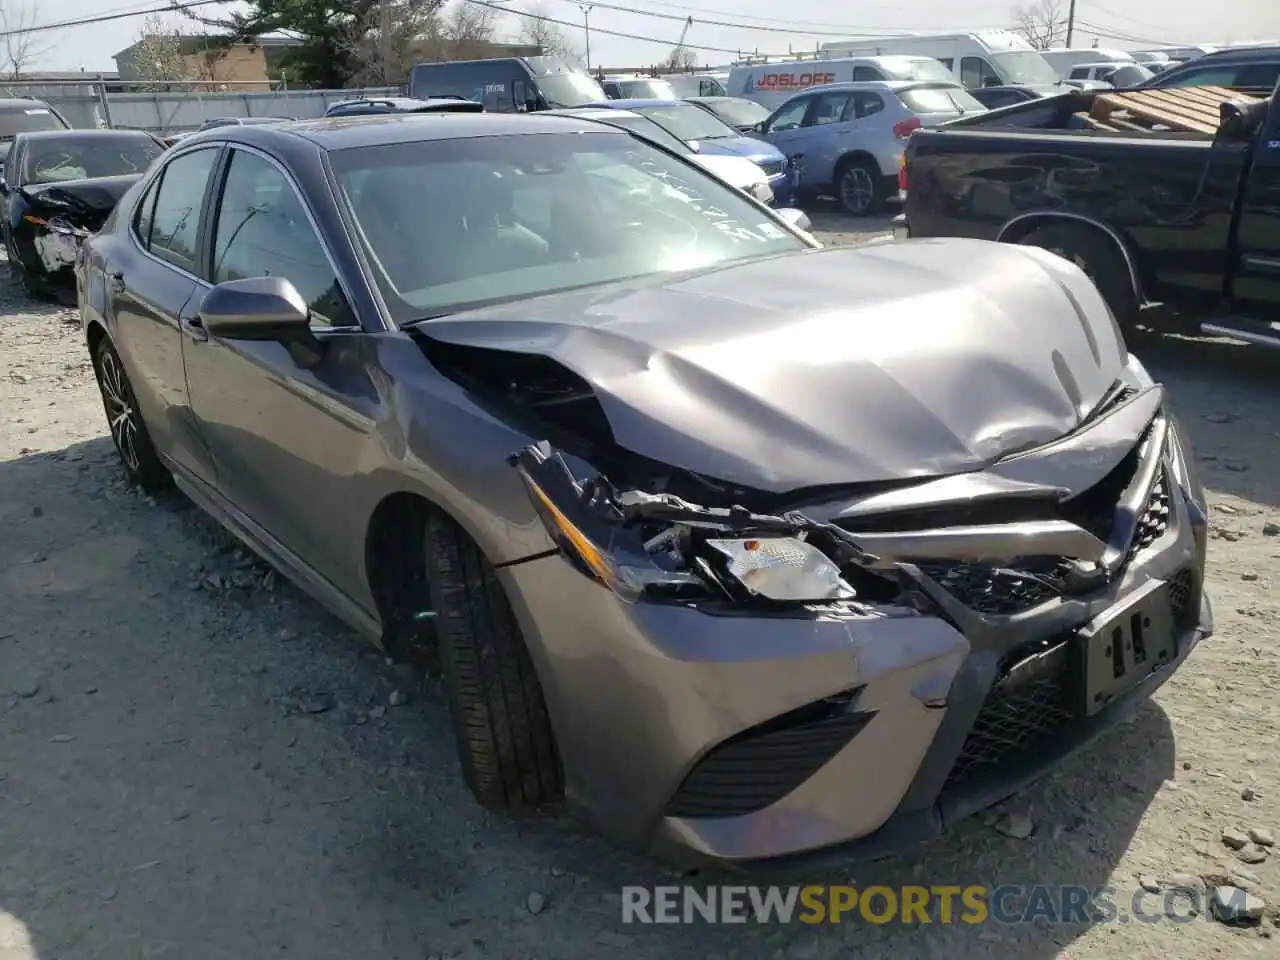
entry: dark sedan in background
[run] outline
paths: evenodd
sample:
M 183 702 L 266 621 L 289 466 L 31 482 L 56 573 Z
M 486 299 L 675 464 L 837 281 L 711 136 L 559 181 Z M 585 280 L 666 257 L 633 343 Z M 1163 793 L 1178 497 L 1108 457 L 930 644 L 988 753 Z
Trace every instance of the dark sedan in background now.
M 72 268 L 80 243 L 103 225 L 118 200 L 165 149 L 165 143 L 143 131 L 62 129 L 23 133 L 15 137 L 0 185 L 0 199 L 5 207 L 0 229 L 11 271 L 28 292 L 37 296 L 57 295 L 74 289 Z
M 176 146 L 124 197 L 104 229 L 85 245 L 76 271 L 82 319 L 112 434 L 129 475 L 151 489 L 175 480 L 188 495 L 339 615 L 398 655 L 441 664 L 466 780 L 479 800 L 497 810 L 541 806 L 568 794 L 622 837 L 656 850 L 742 865 L 852 844 L 840 857 L 924 839 L 1042 774 L 1151 694 L 1212 628 L 1201 588 L 1206 532 L 1204 496 L 1161 388 L 1128 353 L 1101 297 L 1081 270 L 1042 249 L 955 239 L 824 250 L 773 212 L 684 159 L 618 128 L 570 117 L 488 113 L 338 119 L 207 131 Z

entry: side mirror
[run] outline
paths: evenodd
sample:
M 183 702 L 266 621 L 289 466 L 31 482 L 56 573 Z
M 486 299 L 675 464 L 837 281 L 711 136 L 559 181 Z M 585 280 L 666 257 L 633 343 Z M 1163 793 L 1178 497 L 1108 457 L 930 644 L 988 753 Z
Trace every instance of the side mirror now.
M 301 295 L 290 281 L 282 277 L 264 276 L 227 281 L 213 287 L 205 296 L 199 307 L 199 318 L 207 333 L 224 339 L 252 341 L 277 341 L 299 351 L 298 362 L 306 367 L 319 360 L 323 347 L 310 328 L 309 310 Z
M 776 214 L 793 228 L 806 232 L 811 228 L 812 224 L 810 219 L 804 211 L 794 208 L 781 208 L 774 211 Z
M 768 120 L 764 121 L 761 121 L 753 125 L 752 129 L 755 133 L 764 134 L 767 132 L 767 126 Z

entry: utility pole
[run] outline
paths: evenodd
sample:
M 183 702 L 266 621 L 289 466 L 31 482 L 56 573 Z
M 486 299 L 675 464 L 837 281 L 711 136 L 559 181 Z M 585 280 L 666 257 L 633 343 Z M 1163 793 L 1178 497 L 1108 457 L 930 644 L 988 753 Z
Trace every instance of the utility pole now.
M 1065 43 L 1066 48 L 1070 48 L 1072 44 L 1075 16 L 1076 0 L 1070 0 Z
M 588 73 L 590 73 L 591 67 L 590 39 L 589 15 L 594 6 L 589 4 L 578 4 L 582 12 L 584 19 L 585 49 L 586 68 Z

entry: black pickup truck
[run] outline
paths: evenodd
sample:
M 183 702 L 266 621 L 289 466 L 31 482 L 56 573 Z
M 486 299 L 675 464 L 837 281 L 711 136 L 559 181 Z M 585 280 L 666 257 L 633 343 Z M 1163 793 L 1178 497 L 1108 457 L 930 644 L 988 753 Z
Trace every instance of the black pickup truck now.
M 1147 306 L 1162 305 L 1167 309 L 1142 315 L 1144 325 L 1150 317 L 1172 318 L 1185 329 L 1280 347 L 1280 85 L 1261 99 L 1222 102 L 1217 135 L 1166 132 L 1109 132 L 1080 128 L 1079 116 L 1090 111 L 1095 93 L 1073 92 L 1007 107 L 912 134 L 906 150 L 902 177 L 906 237 L 961 236 L 1041 246 L 1070 259 L 1091 276 L 1122 326 L 1136 322 Z

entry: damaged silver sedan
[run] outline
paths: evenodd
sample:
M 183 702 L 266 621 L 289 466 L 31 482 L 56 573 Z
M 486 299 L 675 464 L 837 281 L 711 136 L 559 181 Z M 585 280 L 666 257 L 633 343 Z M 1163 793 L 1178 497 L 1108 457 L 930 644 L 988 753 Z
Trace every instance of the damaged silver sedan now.
M 788 220 L 656 145 L 576 118 L 481 114 L 315 121 L 208 131 L 182 141 L 126 197 L 77 265 L 83 323 L 113 435 L 130 476 L 149 488 L 176 485 L 307 590 L 394 655 L 443 669 L 465 778 L 481 803 L 504 811 L 573 799 L 620 839 L 658 853 L 749 868 L 823 857 L 875 856 L 927 839 L 1039 777 L 1149 696 L 1213 629 L 1204 580 L 1205 497 L 1162 389 L 1127 351 L 1103 300 L 1079 269 L 1039 249 L 951 239 L 823 250 Z

